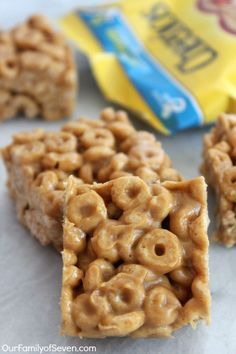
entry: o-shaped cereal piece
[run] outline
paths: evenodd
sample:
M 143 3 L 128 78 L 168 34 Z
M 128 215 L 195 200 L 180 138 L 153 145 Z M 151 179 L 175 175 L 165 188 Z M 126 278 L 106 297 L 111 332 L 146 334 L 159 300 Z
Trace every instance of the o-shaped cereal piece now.
M 135 131 L 134 133 L 130 135 L 127 139 L 123 141 L 120 147 L 121 149 L 121 151 L 128 152 L 133 146 L 146 145 L 150 146 L 154 144 L 155 144 L 156 140 L 155 136 L 152 134 L 148 132 L 144 131 Z
M 107 336 L 125 336 L 133 332 L 139 328 L 143 325 L 145 320 L 145 316 L 143 311 L 135 311 L 121 315 L 115 316 L 109 315 L 104 318 L 98 326 L 101 333 Z
M 58 178 L 55 172 L 51 171 L 44 171 L 46 172 L 41 172 L 34 181 L 33 184 L 34 186 L 39 187 L 48 192 L 49 191 L 53 191 L 57 189 L 58 179 Z
M 233 202 L 236 202 L 236 166 L 233 166 L 225 171 L 224 174 L 224 179 L 223 184 L 225 184 L 225 193 L 228 199 Z
M 217 149 L 213 148 L 211 148 L 208 153 L 210 161 L 212 165 L 214 172 L 218 173 L 219 170 L 222 171 L 227 169 L 231 167 L 232 166 L 232 162 L 228 154 Z
M 121 259 L 126 262 L 135 262 L 134 251 L 134 247 L 135 243 L 141 236 L 144 232 L 142 228 L 139 229 L 138 226 L 136 229 L 134 226 L 130 225 L 124 225 L 118 237 L 117 246 L 118 251 Z
M 93 329 L 98 325 L 99 321 L 100 314 L 97 312 L 97 308 L 93 306 L 93 305 L 90 301 L 90 296 L 87 294 L 81 294 L 73 301 L 72 308 L 72 316 L 74 321 L 78 327 L 84 331 Z
M 98 226 L 94 232 L 93 236 L 91 239 L 92 246 L 97 256 L 101 258 L 104 258 L 109 261 L 114 263 L 118 261 L 119 259 L 119 255 L 116 244 L 117 244 L 117 239 L 120 232 L 123 227 L 116 221 L 114 220 L 106 220 L 105 224 L 103 221 L 99 226 Z
M 108 130 L 100 128 L 97 128 L 97 129 L 85 131 L 81 137 L 80 138 L 80 143 L 86 148 L 97 146 L 103 146 L 112 147 L 114 146 L 115 140 L 113 134 Z
M 164 274 L 169 272 L 177 267 L 181 264 L 182 254 L 181 246 L 179 241 L 177 237 L 172 233 L 167 230 L 163 229 L 156 229 L 141 237 L 136 247 L 135 251 L 135 255 L 140 263 L 149 267 L 160 274 Z
M 174 323 L 178 316 L 178 313 L 181 308 L 181 305 L 179 301 L 173 293 L 173 292 L 162 286 L 157 286 L 148 291 L 144 304 L 144 309 L 146 316 L 146 322 L 154 326 L 166 326 Z
M 52 168 L 58 166 L 59 170 L 61 170 L 69 173 L 74 171 L 79 168 L 82 164 L 82 160 L 81 155 L 76 152 L 62 153 L 63 154 L 59 153 L 50 152 L 43 158 L 42 162 L 45 167 Z
M 78 169 L 82 164 L 82 159 L 81 155 L 76 152 L 72 152 L 68 153 L 63 153 L 59 159 L 59 169 L 66 172 L 70 173 Z
M 141 308 L 144 300 L 145 295 L 144 288 L 141 282 L 134 276 L 130 274 L 124 273 L 119 273 L 107 282 L 101 285 L 100 289 L 105 295 L 111 306 L 113 310 L 116 314 L 121 314 L 125 313 Z
M 123 210 L 128 210 L 126 209 L 132 208 L 138 204 L 146 202 L 150 197 L 150 193 L 146 184 L 139 177 L 132 176 L 128 177 L 121 177 L 113 180 L 111 192 L 112 200 L 117 206 Z
M 44 130 L 39 128 L 37 129 L 35 129 L 31 132 L 24 132 L 18 133 L 13 135 L 13 142 L 16 144 L 23 144 L 31 142 L 37 140 L 42 140 L 45 134 Z
M 0 63 L 1 77 L 8 79 L 14 79 L 17 75 L 19 69 L 19 65 L 17 59 L 16 59 L 13 54 L 12 56 L 7 58 Z
M 155 145 L 151 146 L 141 145 L 132 147 L 129 152 L 128 155 L 130 159 L 130 167 L 133 168 L 137 168 L 141 166 L 146 166 L 151 168 L 155 170 L 159 169 L 164 160 L 165 155 L 163 150 L 159 142 L 156 142 Z
M 81 120 L 75 120 L 77 121 L 72 121 L 68 123 L 62 127 L 62 131 L 69 132 L 76 136 L 76 137 L 80 137 L 84 132 L 90 129 L 90 128 L 86 123 L 79 121 Z
M 142 282 L 145 280 L 149 273 L 152 273 L 149 269 L 141 265 L 137 264 L 121 264 L 117 269 L 118 272 L 130 274 L 138 278 Z
M 65 227 L 66 231 L 64 234 L 64 240 L 63 238 L 64 248 L 66 248 L 72 250 L 77 253 L 80 253 L 84 251 L 86 246 L 86 235 L 84 232 L 73 225 L 67 223 L 67 225 Z
M 99 287 L 99 286 L 102 282 L 107 281 L 114 275 L 114 269 L 113 265 L 109 262 L 105 260 L 101 259 L 97 259 L 91 263 L 90 264 L 86 272 L 83 280 L 83 284 L 85 292 L 90 292 L 94 290 Z
M 90 232 L 96 228 L 101 221 L 105 220 L 107 216 L 107 212 L 106 207 L 103 200 L 95 191 L 90 191 L 74 197 L 70 200 L 67 211 L 67 215 L 68 219 L 84 232 Z
M 83 154 L 84 160 L 86 160 L 89 162 L 95 162 L 95 161 L 109 158 L 115 154 L 115 151 L 110 148 L 111 147 L 103 146 L 95 146 L 88 148 Z
M 118 267 L 117 271 L 120 272 L 130 274 L 138 278 L 140 282 L 142 282 L 144 287 L 146 291 L 154 286 L 159 285 L 164 286 L 167 288 L 171 289 L 171 286 L 167 276 L 163 275 L 159 275 L 154 272 L 148 268 L 138 264 L 122 264 L 122 265 Z
M 48 133 L 45 139 L 45 141 L 46 147 L 49 152 L 54 152 L 63 153 L 75 151 L 77 145 L 77 141 L 75 135 L 74 137 L 71 133 L 65 132 L 60 132 L 58 133 Z
M 135 174 L 138 176 L 148 184 L 150 184 L 158 180 L 158 176 L 156 172 L 155 172 L 151 169 L 148 167 L 141 167 L 136 170 Z
M 106 107 L 106 108 L 102 110 L 100 114 L 100 118 L 104 121 L 110 123 L 108 122 L 113 122 L 115 119 L 116 113 L 114 109 L 115 108 L 110 107 Z
M 33 99 L 28 97 L 24 95 L 19 95 L 13 96 L 11 102 L 11 106 L 14 107 L 15 111 L 18 112 L 20 111 L 28 117 L 31 118 L 35 117 L 39 112 L 39 108 L 37 104 Z
M 108 126 L 108 128 L 118 140 L 123 140 L 130 136 L 134 131 L 135 133 L 135 128 L 130 124 L 128 122 L 116 121 L 117 122 L 110 123 Z
M 179 209 L 178 207 L 177 210 L 170 214 L 170 230 L 174 233 L 182 240 L 186 240 L 189 238 L 189 234 L 190 224 L 198 217 L 201 210 L 201 206 L 197 201 L 190 197 L 186 195 L 185 197 L 186 203 L 182 205 L 179 205 Z
M 82 278 L 83 273 L 82 272 L 79 268 L 73 265 L 69 265 L 69 266 L 64 266 L 63 272 L 63 285 L 65 286 L 69 286 L 74 287 L 78 286 Z M 65 260 L 68 259 L 68 255 L 69 251 L 64 251 L 63 257 L 64 259 L 64 265 L 65 265 Z
M 65 188 L 67 184 L 68 173 L 67 173 L 64 171 L 59 170 L 55 169 L 53 171 L 56 175 L 58 179 L 57 190 L 65 190 Z M 78 184 L 80 180 L 78 178 Z M 82 181 L 81 182 L 82 184 Z
M 23 163 L 27 163 L 34 162 L 39 160 L 44 156 L 45 152 L 45 146 L 42 142 L 38 141 L 33 141 L 23 145 L 15 145 L 13 148 L 13 159 L 17 161 L 19 161 Z
M 119 175 L 120 171 L 123 171 L 128 161 L 128 157 L 124 154 L 122 153 L 118 153 L 112 157 L 109 164 L 105 166 L 98 171 L 98 180 L 102 182 L 112 179 L 111 176 L 114 172 L 116 175 L 117 171 Z
M 143 234 L 143 230 L 136 228 L 131 225 L 120 225 L 118 221 L 114 220 L 106 220 L 106 223 L 101 223 L 96 229 L 91 240 L 92 245 L 95 252 L 99 258 L 103 258 L 113 263 L 117 262 L 121 259 L 127 262 L 131 262 L 135 260 L 134 255 L 133 247 L 136 240 Z
M 173 198 L 171 194 L 167 189 L 156 183 L 153 187 L 152 191 L 154 195 L 150 201 L 149 206 L 150 213 L 154 221 L 162 221 L 167 217 L 171 210 L 173 206 Z

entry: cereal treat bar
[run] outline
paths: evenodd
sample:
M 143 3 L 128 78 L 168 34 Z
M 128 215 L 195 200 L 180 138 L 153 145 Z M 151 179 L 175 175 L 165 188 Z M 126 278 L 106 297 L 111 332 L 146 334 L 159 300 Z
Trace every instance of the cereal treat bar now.
M 203 164 L 201 169 L 206 178 L 208 183 L 212 186 L 215 191 L 217 200 L 217 227 L 214 238 L 224 244 L 228 247 L 232 247 L 236 242 L 236 160 L 236 116 L 223 114 L 219 117 L 216 125 L 204 138 Z
M 52 242 L 57 249 L 62 249 L 62 211 L 65 185 L 68 177 L 71 173 L 78 178 L 81 183 L 105 182 L 116 177 L 135 175 L 150 183 L 158 179 L 163 180 L 180 180 L 181 178 L 177 171 L 172 168 L 170 160 L 163 150 L 160 143 L 156 139 L 154 135 L 144 131 L 136 131 L 130 122 L 127 115 L 124 111 L 115 111 L 108 107 L 102 112 L 100 120 L 81 119 L 77 121 L 68 122 L 60 132 L 46 132 L 42 130 L 37 130 L 31 133 L 19 133 L 13 137 L 13 143 L 3 150 L 3 156 L 8 172 L 8 184 L 11 194 L 15 200 L 19 220 L 29 228 L 32 234 L 36 236 L 44 246 Z
M 63 279 L 61 303 L 62 319 L 62 335 L 89 337 L 124 336 L 145 337 L 168 336 L 175 330 L 190 323 L 193 327 L 200 319 L 209 322 L 210 300 L 208 277 L 208 254 L 206 188 L 203 176 L 190 181 L 155 183 L 148 185 L 138 177 L 134 176 L 121 177 L 103 184 L 81 185 L 72 175 L 68 181 L 66 192 L 65 207 L 63 266 Z
M 41 116 L 47 120 L 55 120 L 70 115 L 75 107 L 76 81 L 76 72 L 71 50 L 67 45 L 63 36 L 55 32 L 49 25 L 43 16 L 36 15 L 28 19 L 26 23 L 20 25 L 7 32 L 0 31 L 0 122 L 15 116 L 19 113 L 25 114 L 28 118 L 32 118 L 36 116 Z

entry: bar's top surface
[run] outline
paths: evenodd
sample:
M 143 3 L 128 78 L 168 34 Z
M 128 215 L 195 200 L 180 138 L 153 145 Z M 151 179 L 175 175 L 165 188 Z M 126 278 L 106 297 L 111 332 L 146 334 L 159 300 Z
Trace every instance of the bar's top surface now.
M 28 86 L 24 86 L 24 94 L 32 94 L 33 87 L 30 83 L 33 77 L 29 75 L 36 73 L 42 76 L 37 79 L 47 79 L 54 81 L 58 84 L 62 81 L 69 86 L 76 80 L 70 78 L 74 74 L 74 61 L 69 47 L 64 36 L 53 28 L 45 17 L 37 14 L 29 18 L 24 22 L 14 27 L 8 31 L 0 30 L 0 76 L 1 90 L 14 90 L 14 93 L 21 93 L 20 80 L 19 76 L 23 69 L 28 71 L 28 75 L 23 79 L 30 82 Z M 46 95 L 42 87 L 41 92 L 38 90 L 36 95 Z M 73 69 L 73 73 L 67 74 L 67 69 Z M 36 80 L 34 83 L 36 88 L 38 83 Z M 71 76 L 65 78 L 66 74 Z M 50 91 L 48 84 L 48 95 Z
M 81 118 L 79 120 L 69 122 L 62 127 L 61 131 L 55 132 L 47 132 L 41 129 L 36 130 L 30 133 L 28 132 L 19 133 L 13 136 L 13 143 L 3 150 L 3 155 L 6 163 L 27 166 L 28 171 L 25 171 L 32 181 L 42 173 L 40 180 L 49 171 L 63 171 L 66 175 L 73 174 L 85 183 L 102 182 L 124 175 L 129 175 L 134 174 L 139 176 L 143 179 L 148 182 L 158 179 L 162 181 L 167 180 L 181 180 L 180 173 L 173 169 L 170 159 L 163 149 L 160 142 L 156 139 L 154 135 L 145 131 L 137 131 L 130 122 L 127 113 L 123 111 L 116 111 L 110 107 L 102 111 L 99 120 L 92 120 Z
M 77 121 L 70 121 L 62 127 L 61 131 L 55 132 L 47 132 L 41 129 L 30 132 L 17 133 L 13 137 L 13 142 L 3 150 L 3 157 L 9 173 L 8 185 L 13 196 L 24 195 L 29 208 L 42 211 L 45 215 L 61 222 L 64 192 L 68 176 L 72 174 L 79 179 L 81 183 L 104 182 L 122 176 L 137 175 L 148 183 L 158 180 L 181 180 L 181 176 L 172 166 L 170 159 L 163 149 L 160 142 L 156 139 L 154 135 L 145 131 L 137 131 L 129 121 L 127 113 L 123 111 L 116 111 L 110 107 L 102 111 L 99 120 L 91 120 L 83 118 Z M 57 242 L 56 247 L 60 249 L 62 245 L 62 239 L 61 244 Z
M 61 301 L 62 311 L 62 334 L 90 337 L 121 336 L 130 335 L 139 337 L 160 336 L 168 336 L 176 329 L 189 323 L 194 326 L 199 318 L 209 321 L 210 301 L 208 278 L 208 253 L 206 191 L 204 179 L 200 178 L 185 182 L 175 182 L 153 183 L 148 187 L 139 177 L 130 176 L 118 178 L 104 184 L 82 185 L 73 177 L 69 178 L 66 193 L 63 260 L 64 258 L 62 297 Z

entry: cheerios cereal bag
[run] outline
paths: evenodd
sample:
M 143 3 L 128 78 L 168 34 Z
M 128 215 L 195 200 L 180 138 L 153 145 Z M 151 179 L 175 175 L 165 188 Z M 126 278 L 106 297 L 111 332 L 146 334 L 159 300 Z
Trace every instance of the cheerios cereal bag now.
M 81 8 L 60 19 L 60 23 L 65 33 L 69 35 L 88 56 L 96 79 L 103 93 L 108 99 L 136 112 L 141 117 L 162 133 L 169 134 L 185 129 L 213 122 L 221 111 L 236 112 L 236 0 L 125 0 L 104 7 Z

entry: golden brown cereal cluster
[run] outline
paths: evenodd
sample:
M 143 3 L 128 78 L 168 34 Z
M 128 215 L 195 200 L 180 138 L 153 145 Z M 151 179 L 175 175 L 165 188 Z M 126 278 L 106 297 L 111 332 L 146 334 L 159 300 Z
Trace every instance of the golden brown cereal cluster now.
M 175 330 L 189 323 L 193 325 L 200 319 L 209 320 L 210 298 L 208 284 L 208 269 L 207 260 L 208 240 L 206 232 L 207 225 L 206 186 L 202 177 L 186 182 L 157 182 L 147 185 L 140 177 L 128 176 L 118 178 L 103 184 L 86 185 L 78 183 L 77 179 L 71 176 L 68 181 L 66 192 L 65 209 L 63 266 L 63 280 L 61 304 L 62 314 L 62 334 L 75 336 L 90 337 L 123 336 L 147 337 L 168 336 Z
M 61 226 L 64 191 L 68 175 L 73 174 L 82 183 L 104 182 L 122 176 L 136 175 L 149 184 L 157 180 L 181 180 L 180 175 L 171 166 L 170 159 L 163 150 L 160 143 L 156 140 L 155 136 L 147 132 L 136 131 L 130 122 L 127 115 L 124 111 L 115 111 L 108 107 L 102 112 L 99 120 L 82 119 L 67 123 L 60 132 L 46 132 L 40 129 L 30 133 L 18 133 L 13 138 L 13 143 L 2 151 L 9 176 L 9 188 L 16 201 L 18 217 L 43 244 L 53 243 L 59 250 L 62 246 L 62 235 Z
M 0 32 L 0 121 L 14 117 L 19 113 L 24 113 L 29 119 L 39 115 L 48 120 L 55 120 L 71 114 L 74 108 L 75 103 L 76 83 L 76 73 L 71 51 L 65 43 L 63 36 L 55 32 L 49 25 L 43 16 L 36 15 L 31 17 L 25 23 L 18 26 L 8 32 Z
M 218 119 L 216 126 L 204 137 L 204 146 L 202 171 L 208 182 L 215 190 L 217 198 L 217 229 L 215 235 L 215 239 L 223 243 L 228 247 L 233 246 L 236 242 L 236 168 L 235 164 L 236 160 L 236 116 L 230 115 L 221 115 Z

